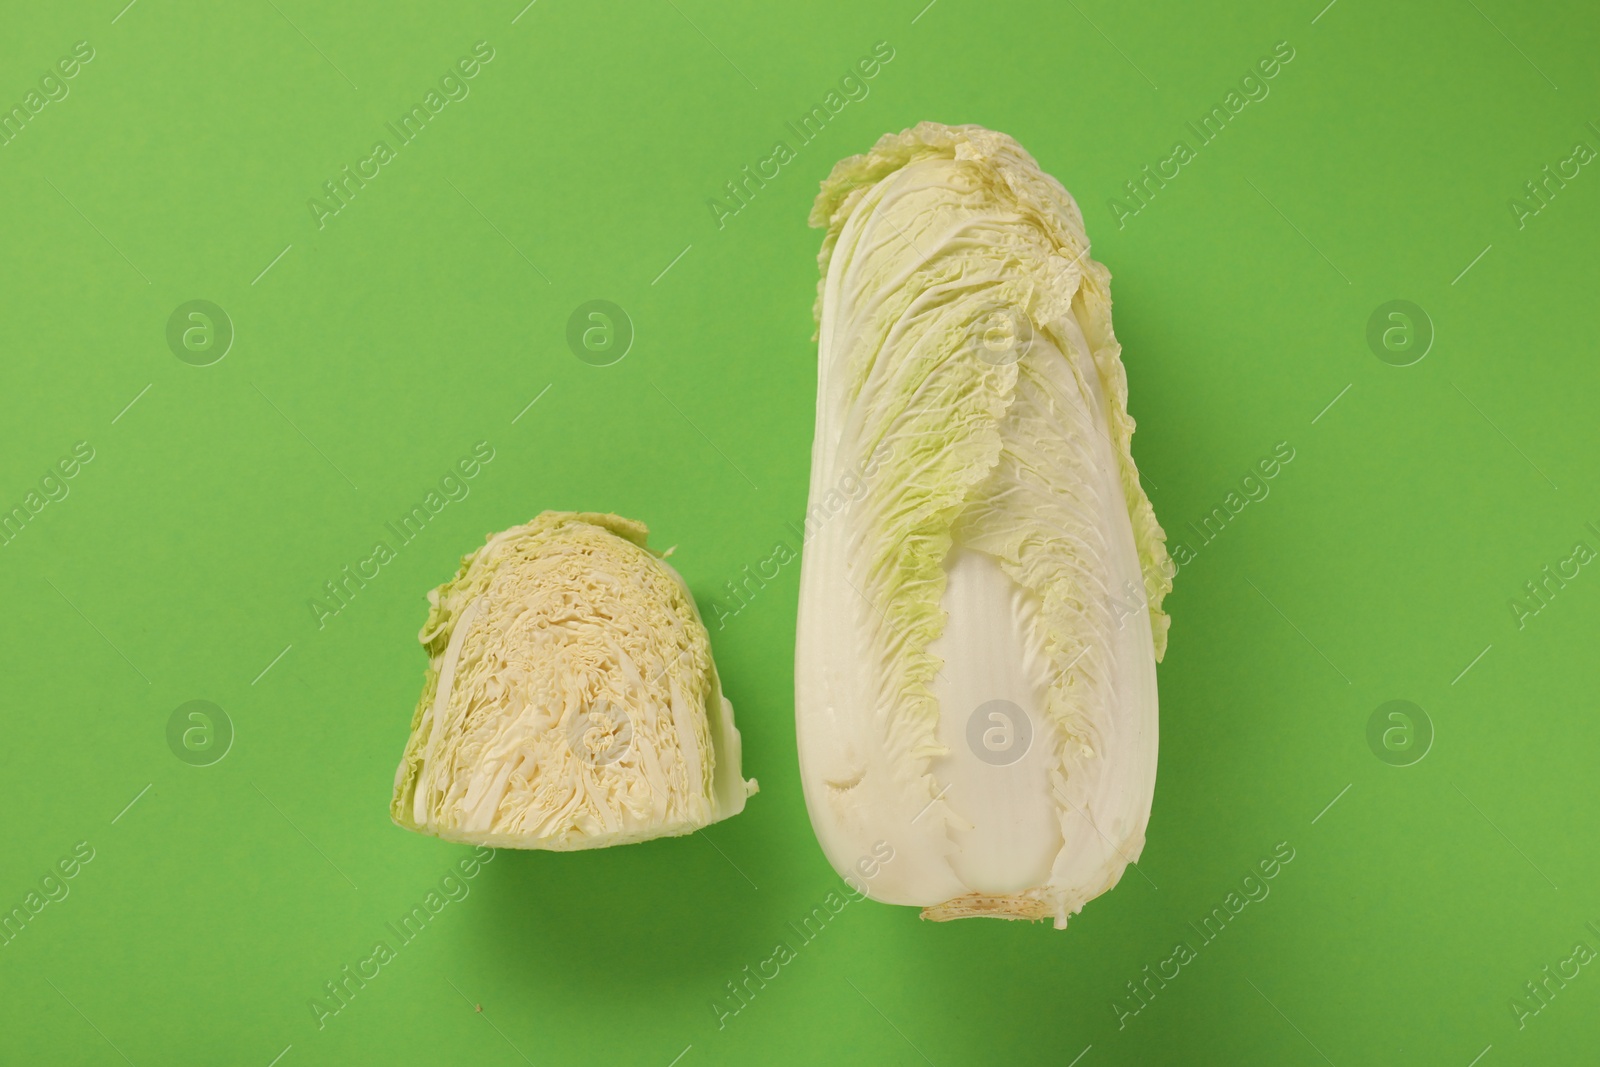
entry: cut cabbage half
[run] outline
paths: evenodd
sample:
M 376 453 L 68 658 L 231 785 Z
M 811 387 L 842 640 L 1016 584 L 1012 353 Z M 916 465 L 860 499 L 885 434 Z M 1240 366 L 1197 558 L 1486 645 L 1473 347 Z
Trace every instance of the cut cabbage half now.
M 859 861 L 887 843 L 894 854 L 863 887 L 878 901 L 922 907 L 925 918 L 1066 919 L 1115 883 L 1142 851 L 1158 762 L 1156 664 L 1165 650 L 1172 564 L 1131 456 L 1126 379 L 1111 324 L 1108 271 L 1092 259 L 1079 207 L 1013 139 L 985 129 L 924 123 L 836 166 L 816 202 L 811 222 L 827 229 L 820 256 L 818 397 L 811 477 L 811 513 L 833 515 L 816 525 L 803 553 L 796 672 L 799 755 L 808 809 L 823 850 L 838 872 L 861 881 Z M 849 507 L 835 510 L 840 482 L 863 470 L 872 456 L 866 488 Z
M 688 833 L 740 812 L 757 783 L 742 779 L 740 737 L 713 663 L 708 635 L 685 583 L 676 571 L 646 547 L 646 526 L 609 514 L 546 512 L 531 522 L 489 537 L 484 547 L 465 557 L 455 578 L 429 593 L 431 611 L 419 638 L 432 657 L 397 778 L 390 814 L 399 826 L 451 840 L 500 847 L 559 850 L 594 848 Z

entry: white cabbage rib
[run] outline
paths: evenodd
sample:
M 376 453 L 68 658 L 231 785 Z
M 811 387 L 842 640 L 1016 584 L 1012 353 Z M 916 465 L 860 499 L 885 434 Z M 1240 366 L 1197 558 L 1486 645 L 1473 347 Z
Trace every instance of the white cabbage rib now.
M 1142 849 L 1153 794 L 1157 749 L 1156 662 L 1164 651 L 1168 619 L 1159 608 L 1173 569 L 1131 456 L 1125 375 L 1111 326 L 1108 272 L 1092 258 L 1077 204 L 1012 139 L 986 129 L 924 123 L 834 167 L 811 217 L 827 230 L 820 258 L 818 404 L 811 481 L 813 506 L 868 455 L 885 454 L 860 501 L 816 531 L 803 556 L 797 650 L 797 729 L 807 807 L 825 854 L 842 875 L 885 840 L 895 853 L 867 889 L 877 900 L 924 907 L 924 917 L 1066 918 L 1115 883 Z M 998 745 L 968 740 L 975 714 L 980 725 Z
M 484 547 L 464 558 L 455 579 L 429 593 L 431 609 L 420 639 L 432 657 L 406 749 L 396 777 L 391 816 L 402 827 L 456 841 L 502 847 L 566 850 L 600 847 L 688 833 L 739 812 L 757 784 L 740 775 L 740 738 L 712 660 L 708 634 L 681 576 L 646 546 L 647 527 L 615 515 L 546 512 L 531 522 L 489 537 Z

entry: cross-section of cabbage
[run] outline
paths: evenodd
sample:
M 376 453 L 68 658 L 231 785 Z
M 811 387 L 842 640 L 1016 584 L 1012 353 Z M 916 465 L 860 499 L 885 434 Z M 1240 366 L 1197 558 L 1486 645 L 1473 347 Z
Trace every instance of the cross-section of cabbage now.
M 490 536 L 483 548 L 463 558 L 457 577 L 429 593 L 431 610 L 419 637 L 431 658 L 396 783 L 390 814 L 399 826 L 455 841 L 514 848 L 576 850 L 685 834 L 740 812 L 757 783 L 742 779 L 740 737 L 713 663 L 708 635 L 684 581 L 659 555 L 648 549 L 645 525 L 610 514 L 545 512 L 531 522 Z
M 897 857 L 872 882 L 869 895 L 890 903 L 921 906 L 931 920 L 978 916 L 1065 921 L 1087 901 L 1111 888 L 1142 851 L 1158 757 L 1156 663 L 1166 644 L 1170 560 L 1131 455 L 1126 379 L 1111 321 L 1108 272 L 1091 258 L 1080 210 L 1066 191 L 1010 137 L 977 127 L 924 123 L 837 165 L 816 202 L 811 222 L 826 227 L 818 302 L 819 378 L 811 482 L 812 511 L 827 513 L 803 551 L 796 666 L 799 755 L 810 817 L 825 852 L 840 874 L 882 841 Z M 835 509 L 836 485 L 876 455 L 887 455 L 850 506 Z

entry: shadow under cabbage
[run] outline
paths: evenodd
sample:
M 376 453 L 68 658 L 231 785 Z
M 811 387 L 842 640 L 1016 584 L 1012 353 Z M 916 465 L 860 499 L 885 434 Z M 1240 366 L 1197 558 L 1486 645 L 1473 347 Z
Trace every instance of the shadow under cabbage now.
M 714 989 L 748 962 L 755 948 L 770 939 L 773 922 L 759 893 L 718 849 L 730 849 L 713 825 L 708 831 L 625 846 L 565 853 L 502 848 L 482 871 L 474 892 L 483 902 L 471 910 L 474 937 L 488 950 L 478 954 L 506 981 L 533 990 L 548 990 L 553 981 L 581 996 L 586 989 L 657 991 L 687 983 Z

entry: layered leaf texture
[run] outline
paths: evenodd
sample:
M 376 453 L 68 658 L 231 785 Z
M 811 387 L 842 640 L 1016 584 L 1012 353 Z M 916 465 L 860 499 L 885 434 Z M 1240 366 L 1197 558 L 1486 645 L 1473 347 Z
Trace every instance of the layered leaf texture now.
M 712 659 L 707 632 L 681 576 L 646 546 L 646 526 L 614 515 L 546 512 L 531 522 L 489 537 L 484 547 L 465 557 L 455 578 L 428 594 L 431 608 L 420 638 L 431 659 L 396 784 L 390 813 L 402 827 L 452 840 L 502 847 L 572 850 L 685 834 L 740 811 L 757 785 L 740 777 L 740 738 Z
M 1164 652 L 1168 621 L 1160 606 L 1173 569 L 1131 456 L 1126 380 L 1111 322 L 1108 272 L 1091 258 L 1080 212 L 1069 194 L 1009 137 L 985 129 L 924 123 L 835 166 L 816 203 L 811 222 L 827 229 L 820 258 L 818 402 L 811 480 L 812 527 L 803 557 L 797 659 L 797 722 L 802 775 L 812 823 L 833 866 L 846 875 L 882 841 L 895 851 L 865 888 L 879 901 L 924 907 L 924 917 L 1066 918 L 1115 883 L 1142 850 L 1154 787 L 1157 750 L 1156 662 Z M 866 485 L 847 508 L 834 505 L 859 475 Z

